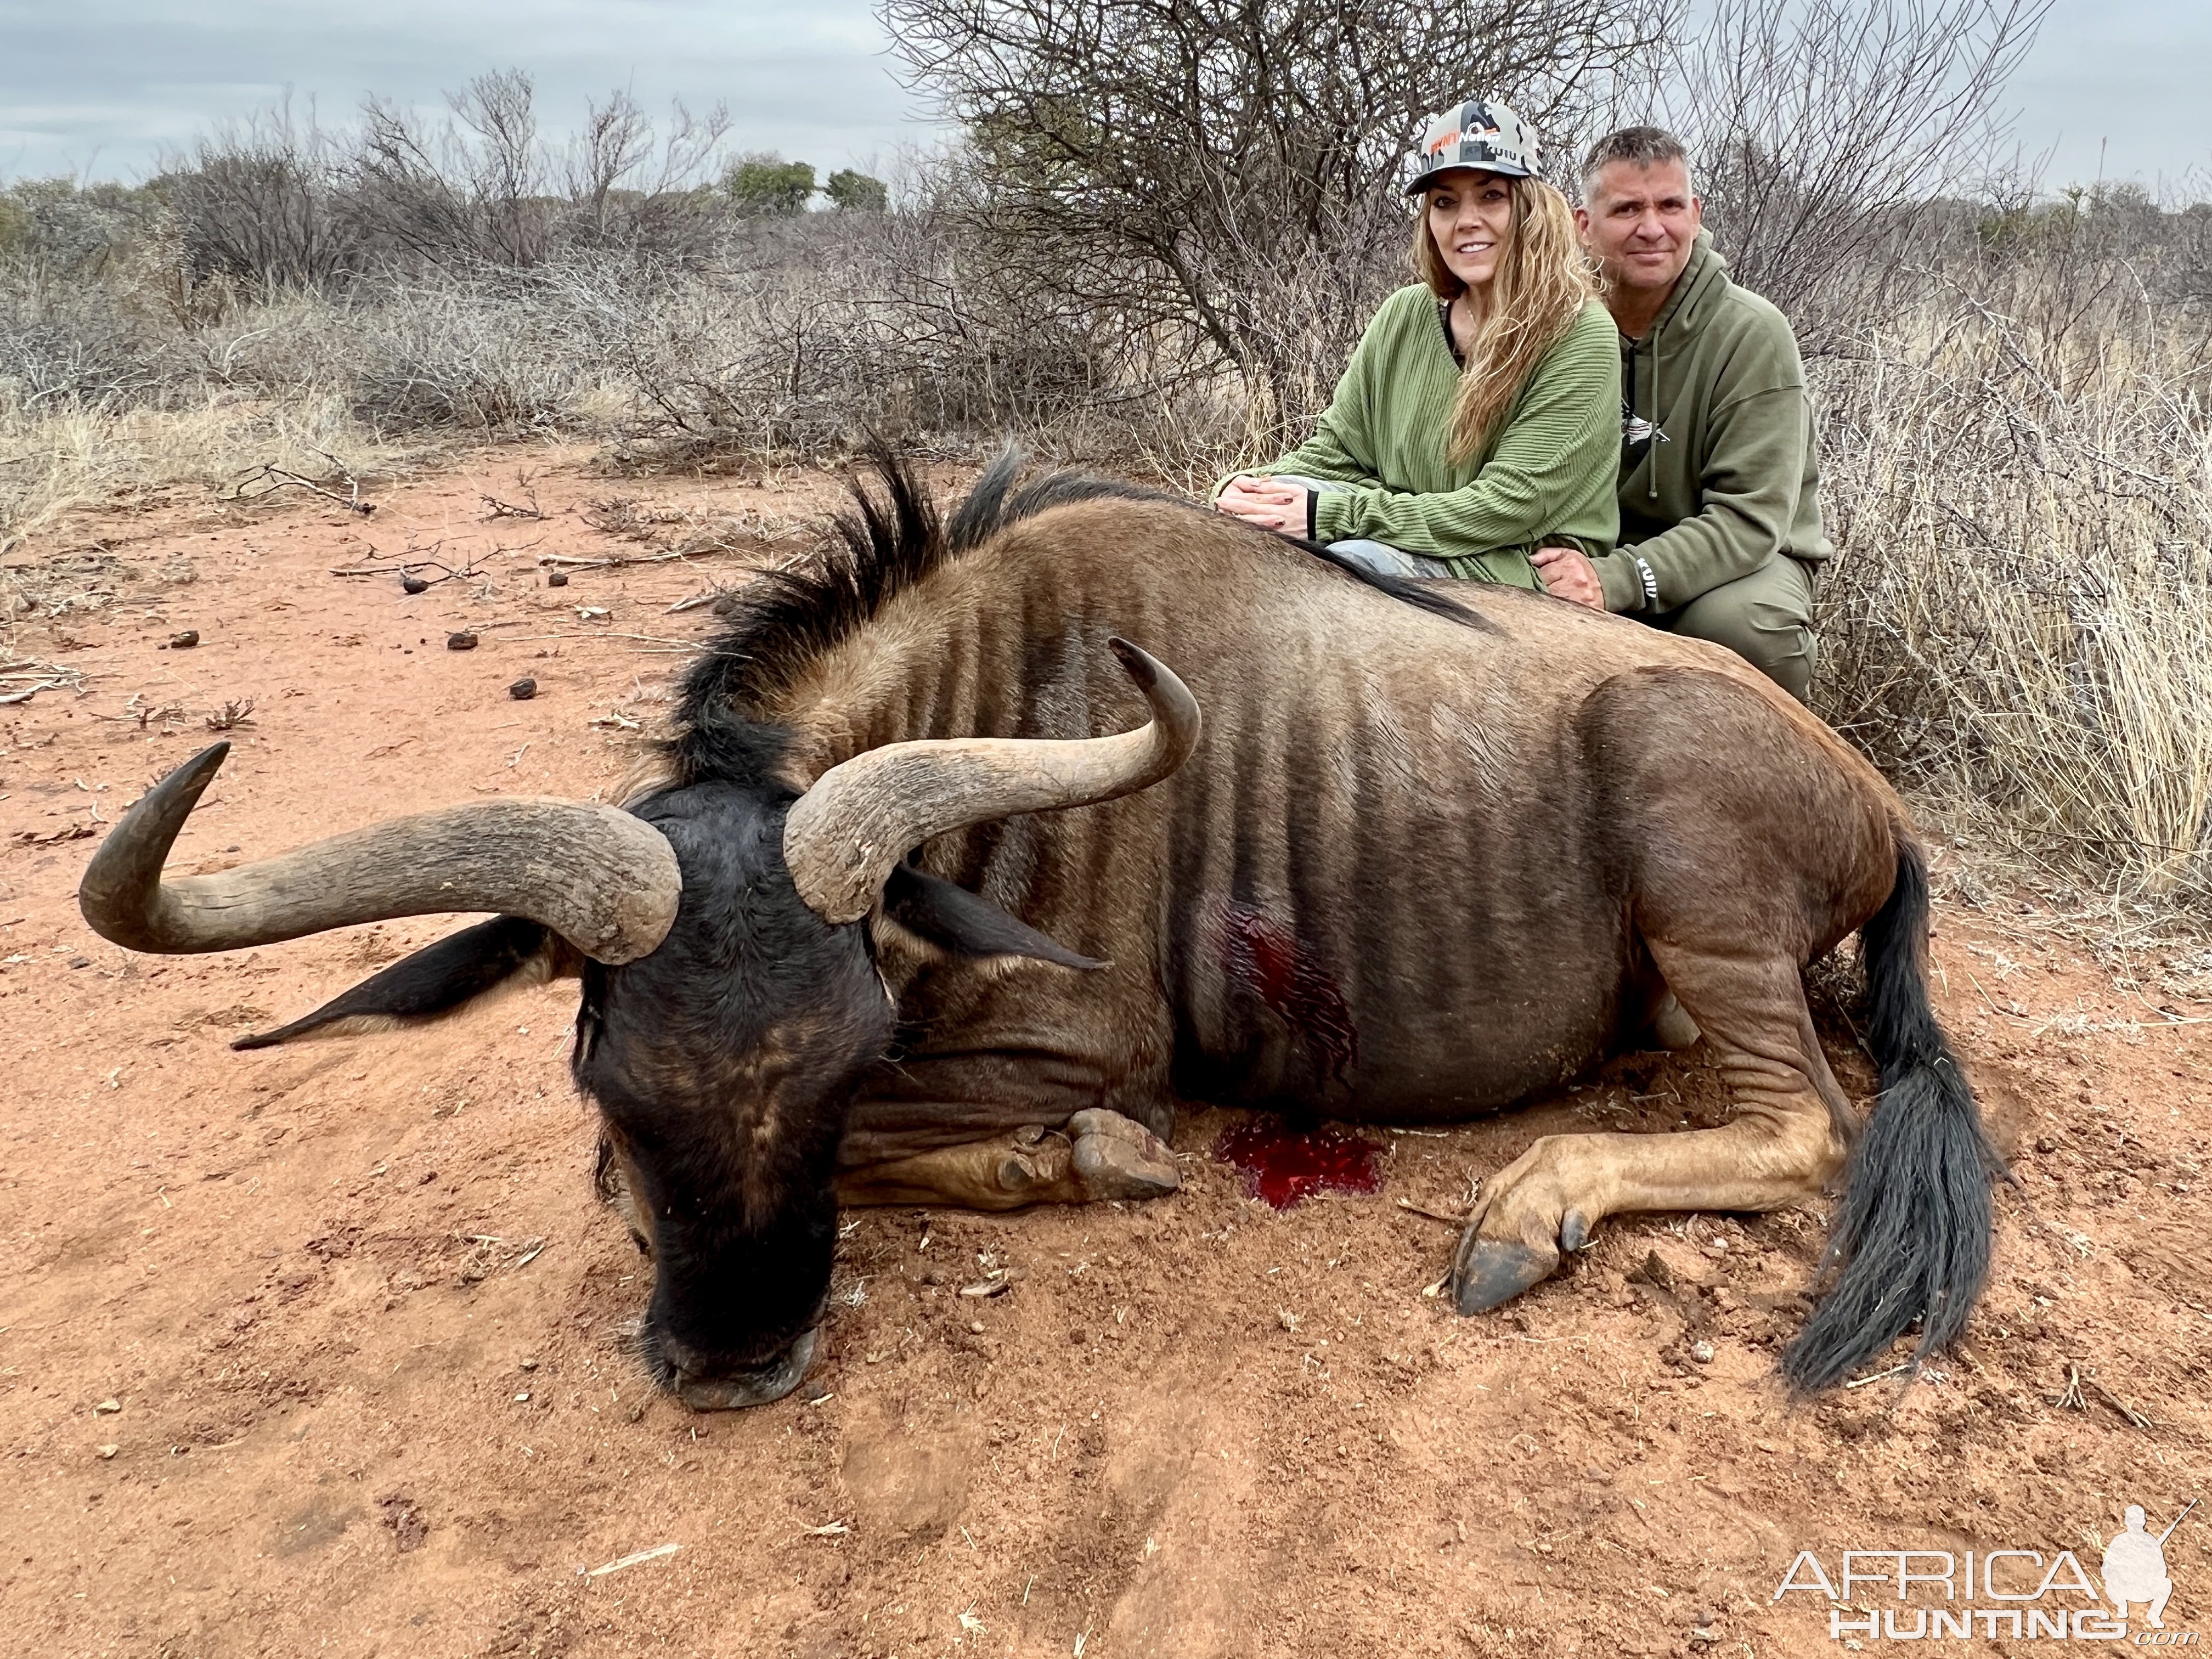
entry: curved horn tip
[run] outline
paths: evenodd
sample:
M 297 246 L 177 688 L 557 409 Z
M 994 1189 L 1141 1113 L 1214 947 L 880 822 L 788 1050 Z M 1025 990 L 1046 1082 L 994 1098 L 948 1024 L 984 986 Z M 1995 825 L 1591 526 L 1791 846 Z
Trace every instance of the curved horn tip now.
M 1156 680 L 1161 666 L 1158 660 L 1127 639 L 1115 635 L 1109 638 L 1107 644 L 1130 677 L 1141 686 L 1148 685 Z
M 232 748 L 228 739 L 212 744 L 163 776 L 128 809 L 94 853 L 79 881 L 79 908 L 87 922 L 100 936 L 132 950 L 160 951 L 165 947 L 146 925 L 144 913 L 159 888 L 161 870 L 173 842 Z
M 142 825 L 167 827 L 172 839 L 226 760 L 232 745 L 228 739 L 221 739 L 204 749 L 161 778 L 130 808 L 110 836 L 112 842 L 133 819 Z
M 1177 674 L 1160 660 L 1132 642 L 1117 635 L 1109 637 L 1108 644 L 1134 684 L 1154 707 L 1156 716 L 1164 716 L 1166 728 L 1180 750 L 1176 763 L 1177 766 L 1196 742 L 1201 712 L 1194 696 Z
M 226 760 L 232 746 L 230 739 L 223 738 L 215 742 L 174 769 L 155 786 L 155 792 L 176 783 L 181 787 L 203 789 Z

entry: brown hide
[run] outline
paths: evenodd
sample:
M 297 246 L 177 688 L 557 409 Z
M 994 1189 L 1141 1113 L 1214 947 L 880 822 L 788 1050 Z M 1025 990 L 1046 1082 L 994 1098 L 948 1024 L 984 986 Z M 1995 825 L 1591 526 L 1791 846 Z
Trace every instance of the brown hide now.
M 1803 962 L 1863 922 L 1890 890 L 1899 804 L 1872 769 L 1730 653 L 1534 594 L 1462 583 L 1449 589 L 1485 625 L 1472 628 L 1419 611 L 1272 536 L 1167 501 L 1106 500 L 1048 509 L 936 570 L 814 664 L 763 716 L 793 727 L 792 781 L 802 787 L 861 749 L 920 737 L 1085 737 L 1126 730 L 1144 714 L 1105 645 L 1122 635 L 1173 666 L 1203 707 L 1206 731 L 1194 757 L 1168 781 L 1113 804 L 997 823 L 931 842 L 919 860 L 1111 968 L 1080 977 L 1036 962 L 945 960 L 884 929 L 884 967 L 915 1036 L 855 1107 L 842 1159 L 850 1168 L 1104 1105 L 1165 1132 L 1176 1094 L 1282 1106 L 1354 1120 L 1450 1119 L 1491 1111 L 1585 1068 L 1648 1010 L 1650 944 L 1711 921 Z

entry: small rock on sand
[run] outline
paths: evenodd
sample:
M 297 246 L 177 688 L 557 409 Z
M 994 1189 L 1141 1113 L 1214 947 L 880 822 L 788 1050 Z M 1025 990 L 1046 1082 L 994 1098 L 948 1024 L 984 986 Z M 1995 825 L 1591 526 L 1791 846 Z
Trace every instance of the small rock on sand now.
M 507 689 L 510 697 L 518 701 L 526 701 L 534 698 L 538 691 L 538 684 L 534 678 L 525 677 L 512 683 Z
M 476 649 L 479 642 L 477 635 L 473 632 L 464 630 L 449 634 L 447 642 L 447 649 L 454 651 L 465 651 Z

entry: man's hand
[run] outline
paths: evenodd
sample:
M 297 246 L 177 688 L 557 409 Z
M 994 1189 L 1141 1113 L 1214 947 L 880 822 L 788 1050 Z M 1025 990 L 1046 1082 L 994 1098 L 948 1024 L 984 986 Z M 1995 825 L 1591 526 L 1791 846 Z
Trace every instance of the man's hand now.
M 1265 477 L 1241 475 L 1228 481 L 1213 503 L 1216 510 L 1273 531 L 1302 538 L 1309 533 L 1308 489 Z
M 1591 561 L 1578 550 L 1565 545 L 1540 548 L 1530 558 L 1547 591 L 1552 595 L 1602 611 L 1607 609 L 1601 581 Z

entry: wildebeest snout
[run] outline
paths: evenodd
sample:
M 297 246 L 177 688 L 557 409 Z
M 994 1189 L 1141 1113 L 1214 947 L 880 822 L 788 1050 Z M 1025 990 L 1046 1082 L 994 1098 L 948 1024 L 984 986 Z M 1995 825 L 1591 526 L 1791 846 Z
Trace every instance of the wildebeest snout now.
M 673 1390 L 687 1405 L 698 1411 L 735 1409 L 769 1404 L 790 1393 L 803 1377 L 813 1357 L 818 1337 L 818 1328 L 811 1328 L 801 1333 L 781 1357 L 761 1365 L 715 1375 L 693 1375 L 673 1356 L 669 1356 L 675 1367 Z

